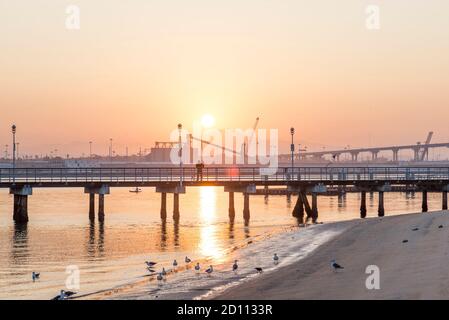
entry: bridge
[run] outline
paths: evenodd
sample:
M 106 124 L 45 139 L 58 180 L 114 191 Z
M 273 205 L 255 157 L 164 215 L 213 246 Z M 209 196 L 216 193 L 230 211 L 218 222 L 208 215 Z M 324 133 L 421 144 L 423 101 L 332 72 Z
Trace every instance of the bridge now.
M 414 161 L 424 160 L 419 155 L 428 155 L 428 151 L 429 149 L 446 147 L 449 148 L 449 142 L 445 143 L 437 143 L 421 144 L 403 145 L 393 146 L 377 147 L 367 148 L 341 149 L 310 152 L 302 152 L 295 155 L 295 160 L 311 158 L 321 158 L 325 156 L 330 156 L 339 162 L 341 154 L 350 154 L 352 161 L 357 161 L 360 153 L 370 153 L 373 161 L 378 160 L 378 154 L 382 151 L 391 151 L 393 161 L 398 161 L 399 157 L 399 151 L 404 150 L 412 150 L 414 154 Z M 287 162 L 291 160 L 291 155 L 285 154 L 280 156 L 280 161 L 282 160 Z
M 447 194 L 449 190 L 449 167 L 327 167 L 281 167 L 274 170 L 273 174 L 267 174 L 265 167 L 206 167 L 201 173 L 191 167 L 129 168 L 6 168 L 0 169 L 0 188 L 9 188 L 10 194 L 14 195 L 13 219 L 17 223 L 28 223 L 28 197 L 32 195 L 33 188 L 84 188 L 84 192 L 89 195 L 89 220 L 95 220 L 95 195 L 99 198 L 98 215 L 99 221 L 104 221 L 105 217 L 104 205 L 105 197 L 113 187 L 154 187 L 161 196 L 161 219 L 167 219 L 167 194 L 173 194 L 173 219 L 180 220 L 179 195 L 186 193 L 186 187 L 213 186 L 221 186 L 229 195 L 229 219 L 235 219 L 234 193 L 242 193 L 244 197 L 243 216 L 246 223 L 250 218 L 250 195 L 258 194 L 258 187 L 284 186 L 289 194 L 294 194 L 298 196 L 292 215 L 302 222 L 306 212 L 306 218 L 316 222 L 318 217 L 317 197 L 321 194 L 325 194 L 329 188 L 348 187 L 361 193 L 360 216 L 365 219 L 367 213 L 366 206 L 366 192 L 379 192 L 378 216 L 384 216 L 384 192 L 391 192 L 399 187 L 411 187 L 422 193 L 422 212 L 428 212 L 427 192 L 438 192 L 442 194 L 442 209 L 447 211 L 448 205 Z M 308 201 L 311 194 L 311 203 Z

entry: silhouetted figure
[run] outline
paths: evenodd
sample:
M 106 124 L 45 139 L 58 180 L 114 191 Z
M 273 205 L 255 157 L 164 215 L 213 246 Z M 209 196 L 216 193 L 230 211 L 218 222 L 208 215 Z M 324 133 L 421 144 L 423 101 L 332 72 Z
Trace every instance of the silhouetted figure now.
M 198 181 L 202 181 L 203 179 L 203 175 L 204 163 L 203 163 L 199 161 L 198 162 L 196 165 L 197 177 L 196 181 L 197 180 Z

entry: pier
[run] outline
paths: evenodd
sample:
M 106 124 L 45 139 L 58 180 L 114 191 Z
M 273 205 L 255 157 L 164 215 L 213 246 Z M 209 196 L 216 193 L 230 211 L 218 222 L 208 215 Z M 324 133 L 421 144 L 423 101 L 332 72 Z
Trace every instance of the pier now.
M 367 217 L 366 203 L 366 193 L 378 192 L 378 216 L 386 215 L 384 195 L 387 192 L 410 191 L 422 193 L 422 212 L 428 212 L 427 198 L 428 192 L 437 192 L 442 194 L 442 210 L 448 210 L 449 167 L 281 167 L 274 170 L 274 174 L 267 175 L 262 167 L 206 167 L 203 171 L 202 179 L 198 180 L 196 169 L 191 167 L 111 168 L 30 168 L 0 169 L 0 188 L 9 188 L 10 194 L 14 195 L 13 219 L 17 223 L 25 223 L 29 222 L 28 207 L 28 197 L 33 195 L 33 188 L 84 188 L 84 193 L 89 195 L 89 209 L 88 216 L 91 221 L 96 219 L 95 200 L 98 195 L 98 211 L 97 216 L 99 221 L 105 221 L 105 196 L 110 194 L 113 187 L 154 187 L 156 192 L 161 194 L 160 216 L 164 221 L 167 217 L 167 195 L 173 195 L 173 219 L 179 220 L 182 213 L 180 195 L 186 193 L 189 187 L 216 186 L 222 187 L 229 195 L 229 218 L 233 221 L 235 217 L 235 193 L 242 193 L 244 203 L 242 212 L 245 222 L 249 221 L 251 216 L 250 205 L 251 196 L 261 194 L 270 195 L 270 186 L 279 194 L 298 195 L 292 214 L 300 221 L 304 221 L 304 215 L 313 222 L 317 222 L 319 213 L 319 196 L 347 192 L 357 192 L 361 193 L 360 218 Z

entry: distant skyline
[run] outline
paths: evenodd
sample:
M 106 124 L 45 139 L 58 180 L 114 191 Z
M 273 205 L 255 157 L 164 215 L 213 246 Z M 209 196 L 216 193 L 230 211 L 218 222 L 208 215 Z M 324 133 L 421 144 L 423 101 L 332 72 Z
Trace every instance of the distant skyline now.
M 428 131 L 435 131 L 434 142 L 449 142 L 449 2 L 442 0 L 348 1 L 256 0 L 208 1 L 204 0 L 56 1 L 1 0 L 0 8 L 0 156 L 6 144 L 11 145 L 10 127 L 14 122 L 18 127 L 17 137 L 22 154 L 48 154 L 56 148 L 60 155 L 89 154 L 89 141 L 93 141 L 93 153 L 107 154 L 111 137 L 117 153 L 124 154 L 127 145 L 131 154 L 154 145 L 154 141 L 168 140 L 170 132 L 181 122 L 187 128 L 207 114 L 213 115 L 217 128 L 251 128 L 256 117 L 260 117 L 259 127 L 279 129 L 281 147 L 289 144 L 289 127 L 296 127 L 296 143 L 304 143 L 313 149 L 353 146 L 370 146 L 414 143 L 425 140 Z M 67 5 L 77 5 L 80 9 L 81 30 L 66 30 L 65 25 Z M 365 25 L 367 5 L 378 5 L 380 9 L 380 30 L 368 30 Z

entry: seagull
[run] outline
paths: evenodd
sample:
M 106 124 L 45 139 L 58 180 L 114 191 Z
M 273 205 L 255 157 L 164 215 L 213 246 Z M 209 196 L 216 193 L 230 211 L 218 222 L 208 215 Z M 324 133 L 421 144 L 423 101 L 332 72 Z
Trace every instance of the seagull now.
M 161 273 L 160 272 L 157 276 L 157 279 L 160 284 L 161 284 L 162 280 L 163 282 L 163 277 Z
M 167 274 L 166 270 L 164 269 L 166 268 L 162 268 L 162 273 L 161 271 L 162 276 L 166 276 Z
M 235 272 L 237 272 L 238 266 L 237 262 L 239 261 L 237 260 L 235 260 L 233 265 L 232 270 Z
M 191 263 L 191 259 L 186 256 L 185 259 L 185 263 L 188 263 L 186 264 Z
M 336 264 L 336 260 L 335 259 L 331 261 L 331 266 L 336 273 L 339 269 L 344 269 L 344 267 L 343 267 L 337 263 Z
M 201 264 L 197 263 L 194 268 L 197 273 L 200 271 L 200 265 Z
M 264 270 L 260 267 L 256 267 L 255 269 L 258 273 L 262 273 L 263 271 Z
M 33 282 L 38 279 L 39 279 L 40 275 L 40 273 L 32 272 L 32 278 Z
M 279 260 L 279 258 L 276 253 L 275 253 L 273 257 L 274 264 L 278 264 Z
M 176 258 L 173 262 L 173 267 L 176 269 L 178 265 Z
M 209 267 L 205 272 L 209 275 L 211 275 L 214 270 L 213 271 L 213 267 L 211 264 Z
M 148 267 L 152 267 L 157 264 L 156 262 L 148 261 L 144 262 L 146 263 Z
M 71 296 L 76 294 L 76 292 L 68 291 L 61 290 L 59 295 L 53 298 L 52 300 L 67 300 L 65 299 Z

